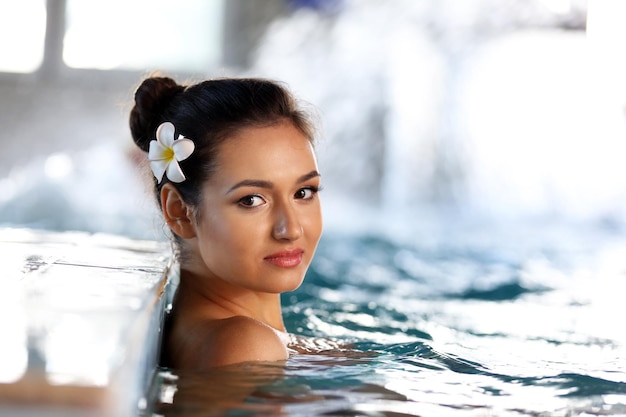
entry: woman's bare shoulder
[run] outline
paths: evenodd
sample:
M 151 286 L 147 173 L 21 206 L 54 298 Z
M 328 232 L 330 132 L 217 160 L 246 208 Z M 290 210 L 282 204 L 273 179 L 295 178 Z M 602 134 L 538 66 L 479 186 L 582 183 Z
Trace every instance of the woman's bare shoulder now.
M 281 339 L 277 331 L 268 325 L 257 320 L 242 316 L 236 316 L 230 318 L 214 320 L 204 320 L 198 323 L 184 336 L 184 340 L 179 340 L 175 361 L 179 363 L 181 367 L 189 369 L 204 369 L 238 363 L 257 361 L 273 361 L 286 360 L 289 355 L 286 345 Z

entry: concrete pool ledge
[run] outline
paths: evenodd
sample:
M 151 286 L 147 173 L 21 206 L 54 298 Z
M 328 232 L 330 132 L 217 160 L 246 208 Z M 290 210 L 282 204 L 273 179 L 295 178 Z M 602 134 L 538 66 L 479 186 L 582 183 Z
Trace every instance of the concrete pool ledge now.
M 69 232 L 57 233 L 22 229 L 0 228 L 0 251 L 2 262 L 0 277 L 0 393 L 0 416 L 124 417 L 141 415 L 156 370 L 164 314 L 170 304 L 172 283 L 177 280 L 178 268 L 171 260 L 169 243 L 132 240 L 120 237 Z

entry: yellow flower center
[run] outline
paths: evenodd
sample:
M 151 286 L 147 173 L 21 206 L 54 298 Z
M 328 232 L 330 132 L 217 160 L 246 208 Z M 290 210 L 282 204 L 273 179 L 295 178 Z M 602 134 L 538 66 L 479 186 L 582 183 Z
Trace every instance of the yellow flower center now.
M 175 156 L 173 148 L 169 147 L 167 147 L 164 153 L 164 159 L 170 162 L 174 159 Z

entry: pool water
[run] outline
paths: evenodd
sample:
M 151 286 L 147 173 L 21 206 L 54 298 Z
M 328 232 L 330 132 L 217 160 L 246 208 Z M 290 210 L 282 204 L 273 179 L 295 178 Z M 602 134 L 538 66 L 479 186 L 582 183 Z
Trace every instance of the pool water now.
M 161 368 L 148 415 L 185 416 L 578 416 L 626 415 L 626 340 L 624 296 L 626 285 L 626 235 L 618 226 L 596 225 L 571 227 L 542 226 L 509 228 L 476 226 L 452 233 L 445 227 L 418 229 L 399 238 L 391 233 L 327 233 L 322 240 L 315 260 L 301 289 L 283 296 L 285 322 L 298 348 L 311 353 L 294 355 L 284 364 L 240 365 L 202 373 L 186 373 Z

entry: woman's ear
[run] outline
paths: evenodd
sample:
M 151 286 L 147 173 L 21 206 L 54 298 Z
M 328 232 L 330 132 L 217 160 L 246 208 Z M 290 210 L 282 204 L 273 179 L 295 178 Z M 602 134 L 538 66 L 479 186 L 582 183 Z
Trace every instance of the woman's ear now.
M 193 218 L 193 211 L 182 198 L 179 192 L 170 182 L 162 186 L 160 196 L 162 209 L 165 221 L 173 232 L 182 238 L 187 239 L 192 238 L 196 236 Z

